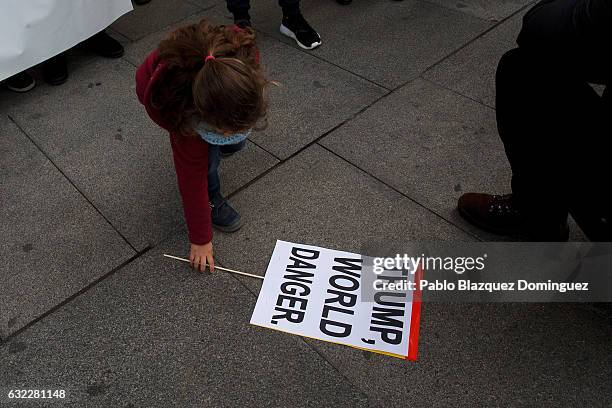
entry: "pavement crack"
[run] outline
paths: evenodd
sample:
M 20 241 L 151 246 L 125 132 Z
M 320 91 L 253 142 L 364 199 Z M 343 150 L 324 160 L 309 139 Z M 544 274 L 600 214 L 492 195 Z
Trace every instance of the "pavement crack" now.
M 407 195 L 392 185 L 366 170 L 363 169 L 332 150 L 321 144 L 318 144 L 319 146 L 347 163 L 372 178 L 404 197 L 436 217 L 442 220 L 479 241 L 482 241 L 482 239 L 470 231 L 448 219 L 441 214 L 423 204 L 417 200 Z
M 521 13 L 528 8 L 532 7 L 535 1 L 533 1 L 521 7 L 517 10 L 509 15 L 499 20 L 467 42 L 438 60 L 428 67 L 423 70 L 420 75 L 422 75 L 431 70 L 441 63 L 455 55 L 462 50 L 472 44 L 515 16 Z M 425 0 L 417 0 L 427 3 L 431 3 Z M 403 84 L 398 87 L 402 87 L 406 84 Z
M 392 89 L 360 74 L 354 72 L 340 65 L 335 63 L 307 50 L 302 49 L 298 47 L 295 47 L 276 37 L 266 32 L 261 31 L 256 28 L 254 30 L 262 35 L 271 39 L 282 45 L 290 48 L 300 52 L 304 54 L 317 59 L 327 64 L 335 67 L 375 86 L 383 89 L 389 91 L 393 90 Z
M 466 98 L 476 103 L 481 105 L 486 108 L 491 109 L 495 111 L 497 109 L 493 106 L 491 106 L 470 96 L 464 94 L 448 87 L 442 84 L 436 82 L 422 76 L 418 78 L 423 81 L 427 82 L 433 85 L 444 89 L 448 91 L 461 97 Z
M 0 347 L 37 323 L 60 309 L 81 295 L 87 292 L 104 280 L 115 274 L 115 273 L 131 263 L 152 249 L 153 248 L 149 246 L 138 252 L 95 280 L 90 283 L 78 291 L 68 297 L 28 323 L 16 331 L 10 334 L 4 338 L 0 339 Z
M 264 171 L 251 180 L 227 195 L 227 198 L 231 198 L 255 183 L 259 180 L 284 164 L 310 147 L 316 144 L 324 138 L 344 125 L 356 118 L 368 109 L 380 101 L 392 94 L 395 91 L 390 91 L 387 93 L 382 95 L 363 107 L 358 111 L 351 115 L 347 118 L 331 128 L 284 159 L 279 158 L 275 155 L 271 153 L 274 157 L 276 157 L 279 161 L 268 169 Z

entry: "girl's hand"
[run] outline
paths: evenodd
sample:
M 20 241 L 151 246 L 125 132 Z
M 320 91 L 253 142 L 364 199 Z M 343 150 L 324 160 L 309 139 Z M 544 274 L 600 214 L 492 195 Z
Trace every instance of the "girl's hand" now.
M 214 272 L 214 265 L 213 252 L 212 241 L 208 243 L 203 245 L 191 244 L 190 250 L 190 254 L 189 258 L 191 267 L 195 268 L 201 272 L 204 272 L 206 268 L 206 264 L 208 264 L 210 272 Z

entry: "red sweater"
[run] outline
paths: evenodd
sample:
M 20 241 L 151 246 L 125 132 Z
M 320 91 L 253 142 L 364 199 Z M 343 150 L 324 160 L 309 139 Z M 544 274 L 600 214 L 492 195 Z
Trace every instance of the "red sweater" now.
M 153 50 L 136 72 L 136 91 L 139 100 L 145 107 L 148 114 L 153 121 L 161 127 L 169 131 L 178 186 L 182 198 L 184 213 L 189 232 L 189 239 L 191 243 L 201 245 L 210 242 L 212 238 L 211 211 L 209 204 L 207 180 L 208 166 L 208 145 L 199 137 L 187 137 L 181 136 L 164 123 L 160 112 L 151 105 L 151 89 L 156 80 L 163 75 L 165 65 L 160 60 L 157 50 Z

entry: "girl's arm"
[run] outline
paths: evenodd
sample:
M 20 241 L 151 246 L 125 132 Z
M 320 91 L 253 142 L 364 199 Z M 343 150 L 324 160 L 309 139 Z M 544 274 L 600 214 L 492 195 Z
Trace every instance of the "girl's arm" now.
M 191 255 L 205 256 L 207 262 L 212 266 L 214 262 L 212 258 L 212 232 L 211 211 L 209 203 L 207 180 L 208 164 L 208 147 L 200 138 L 178 136 L 171 133 L 171 143 L 173 151 L 173 156 L 179 191 L 182 197 L 184 213 L 189 233 L 189 239 L 192 245 Z

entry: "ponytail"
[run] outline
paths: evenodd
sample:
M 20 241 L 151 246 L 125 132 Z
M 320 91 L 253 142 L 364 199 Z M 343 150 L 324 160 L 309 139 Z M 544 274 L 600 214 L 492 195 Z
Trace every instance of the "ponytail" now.
M 255 33 L 251 28 L 238 29 L 234 26 L 213 26 L 206 19 L 197 23 L 177 29 L 159 44 L 159 56 L 166 66 L 165 74 L 157 81 L 153 94 L 152 102 L 162 113 L 166 119 L 176 130 L 185 135 L 194 133 L 195 121 L 202 120 L 219 129 L 237 131 L 252 127 L 261 119 L 265 119 L 267 109 L 266 88 L 268 83 L 258 63 Z

